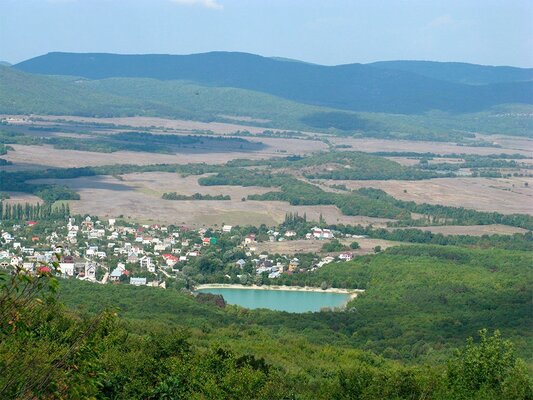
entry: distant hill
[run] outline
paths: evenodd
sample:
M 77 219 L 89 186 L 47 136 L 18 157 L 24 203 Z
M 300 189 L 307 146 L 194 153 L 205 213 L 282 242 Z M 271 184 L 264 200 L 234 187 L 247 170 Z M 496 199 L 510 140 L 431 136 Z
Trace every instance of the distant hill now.
M 212 52 L 192 55 L 125 55 L 94 53 L 81 54 L 71 53 L 51 53 L 19 63 L 13 67 L 26 72 L 51 75 L 69 75 L 97 79 L 121 77 L 151 78 L 161 80 L 185 80 L 210 86 L 239 88 L 262 92 L 307 104 L 355 111 L 418 114 L 433 110 L 463 113 L 485 110 L 492 106 L 509 103 L 533 104 L 533 82 L 502 82 L 492 85 L 474 86 L 437 79 L 412 72 L 369 65 L 351 64 L 331 67 L 269 58 L 243 53 Z
M 8 66 L 8 67 L 12 65 L 12 64 L 6 61 L 0 61 L 0 66 Z
M 432 113 L 420 115 L 412 115 L 343 111 L 338 109 L 315 106 L 292 101 L 261 92 L 229 87 L 217 87 L 181 81 L 140 78 L 113 78 L 97 80 L 67 76 L 47 76 L 26 73 L 10 68 L 0 66 L 0 114 L 40 114 L 97 116 L 154 116 L 204 121 L 216 121 L 249 124 L 266 128 L 278 128 L 292 130 L 314 130 L 343 134 L 347 133 L 378 137 L 396 137 L 420 140 L 459 140 L 469 132 L 497 133 L 530 136 L 533 131 L 530 115 L 533 111 L 532 105 L 509 105 L 491 108 L 488 112 L 468 114 Z
M 384 61 L 372 63 L 367 65 L 385 69 L 402 71 L 414 73 L 427 77 L 440 80 L 458 83 L 476 85 L 517 82 L 533 81 L 533 68 L 520 68 L 504 66 L 488 66 L 464 63 L 452 62 L 410 61 Z
M 137 110 L 141 109 L 147 105 L 136 100 L 95 91 L 65 80 L 57 78 L 28 74 L 9 67 L 0 66 L 0 113 L 9 114 L 42 114 L 102 116 L 127 115 L 136 115 Z

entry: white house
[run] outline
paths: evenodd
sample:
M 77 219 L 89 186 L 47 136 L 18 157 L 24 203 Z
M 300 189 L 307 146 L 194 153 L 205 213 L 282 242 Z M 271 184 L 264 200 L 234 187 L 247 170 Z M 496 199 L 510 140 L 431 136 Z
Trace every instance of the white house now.
M 96 265 L 91 263 L 87 263 L 85 264 L 84 273 L 85 280 L 96 281 Z
M 316 239 L 333 239 L 334 237 L 333 233 L 331 230 L 327 229 L 322 229 L 318 227 L 314 227 L 313 229 L 312 227 L 312 236 Z
M 150 272 L 154 273 L 155 271 L 155 264 L 150 256 L 144 256 L 139 259 L 139 260 L 141 268 L 145 268 Z
M 33 273 L 35 268 L 35 263 L 31 262 L 24 262 L 22 267 L 26 272 Z
M 168 245 L 162 244 L 156 244 L 154 247 L 154 251 L 163 251 L 167 249 L 168 247 Z
M 71 277 L 74 275 L 74 263 L 61 263 L 59 264 L 59 268 L 60 270 L 62 275 L 65 275 Z
M 353 256 L 354 255 L 350 252 L 344 252 L 339 255 L 339 259 L 341 260 L 348 261 L 352 260 Z
M 139 286 L 146 285 L 147 279 L 145 278 L 137 277 L 133 277 L 131 278 L 130 279 L 130 284 L 132 285 Z

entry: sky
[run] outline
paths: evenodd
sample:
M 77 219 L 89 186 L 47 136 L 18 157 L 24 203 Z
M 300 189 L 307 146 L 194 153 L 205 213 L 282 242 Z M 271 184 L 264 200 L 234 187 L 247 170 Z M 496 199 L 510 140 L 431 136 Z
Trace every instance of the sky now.
M 213 51 L 238 51 L 289 58 L 327 65 L 393 60 L 423 60 L 468 62 L 476 64 L 533 67 L 533 0 L 164 0 L 0 0 L 0 60 L 14 63 L 53 51 L 78 52 L 103 52 L 129 54 L 186 54 Z

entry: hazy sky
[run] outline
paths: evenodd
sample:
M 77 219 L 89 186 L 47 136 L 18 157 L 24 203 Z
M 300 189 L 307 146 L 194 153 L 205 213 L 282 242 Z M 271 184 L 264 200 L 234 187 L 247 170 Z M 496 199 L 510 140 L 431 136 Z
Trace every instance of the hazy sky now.
M 165 0 L 0 0 L 0 60 L 16 62 L 52 51 L 185 54 L 218 50 L 251 52 L 267 56 L 280 56 L 329 65 L 345 63 L 400 59 L 418 59 L 444 61 L 458 61 L 496 65 L 509 65 L 533 67 L 533 0 Z

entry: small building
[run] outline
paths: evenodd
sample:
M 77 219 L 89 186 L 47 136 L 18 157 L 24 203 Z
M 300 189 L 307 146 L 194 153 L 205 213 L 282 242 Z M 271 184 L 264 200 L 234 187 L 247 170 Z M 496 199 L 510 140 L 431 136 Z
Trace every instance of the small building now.
M 322 229 L 318 227 L 314 227 L 311 232 L 312 236 L 316 239 L 333 239 L 334 237 L 333 232 L 329 229 Z M 306 234 L 306 238 L 308 237 Z
M 173 267 L 179 260 L 179 258 L 171 254 L 166 253 L 168 254 L 163 254 L 162 256 L 165 261 L 167 266 L 169 267 Z
M 126 276 L 130 273 L 126 270 L 122 270 L 118 268 L 115 268 L 111 273 L 109 277 L 109 279 L 113 282 L 119 282 L 122 275 L 126 275 Z
M 340 260 L 348 261 L 352 260 L 353 256 L 353 253 L 349 252 L 344 252 L 340 254 L 339 257 Z
M 245 245 L 248 245 L 256 243 L 256 235 L 254 234 L 250 234 L 245 237 L 244 242 Z
M 130 284 L 136 286 L 142 286 L 146 285 L 147 281 L 147 278 L 137 277 L 131 277 L 130 280 Z
M 66 276 L 71 277 L 74 275 L 74 263 L 72 262 L 63 262 L 59 264 L 59 267 L 61 274 Z

